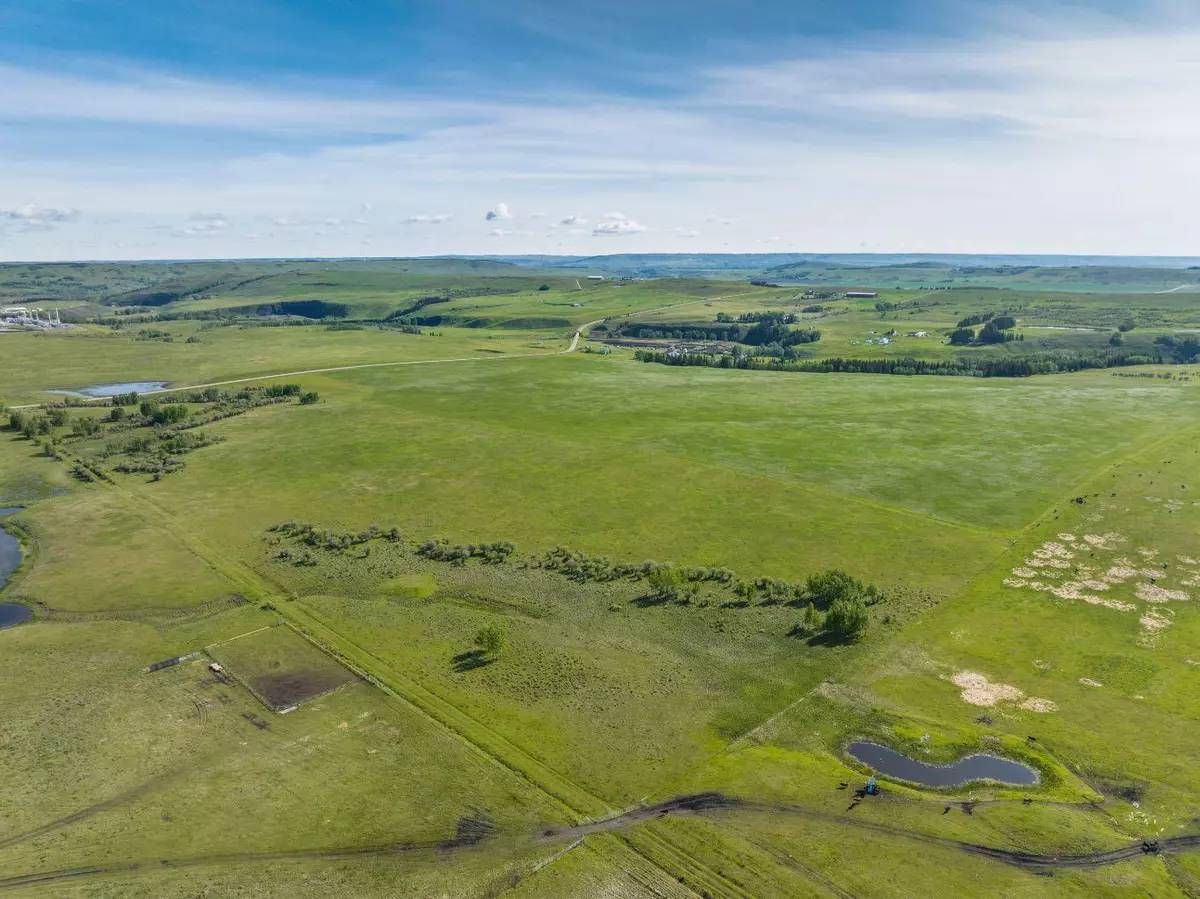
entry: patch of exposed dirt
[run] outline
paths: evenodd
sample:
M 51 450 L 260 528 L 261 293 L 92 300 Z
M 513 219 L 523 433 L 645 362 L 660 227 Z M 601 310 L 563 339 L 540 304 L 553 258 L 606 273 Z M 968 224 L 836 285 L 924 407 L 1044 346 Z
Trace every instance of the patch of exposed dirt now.
M 990 707 L 1002 702 L 1015 701 L 1020 700 L 1024 695 L 1022 691 L 1010 685 L 992 682 L 985 676 L 977 672 L 964 670 L 955 674 L 950 680 L 961 689 L 961 698 L 967 703 L 978 706 Z
M 296 671 L 290 672 L 263 674 L 253 679 L 250 684 L 272 709 L 278 710 L 290 707 L 330 691 L 346 683 L 346 678 L 338 672 L 326 671 Z
M 1058 711 L 1058 705 L 1052 701 L 1046 699 L 1034 697 L 1030 697 L 1020 703 L 1018 707 L 1030 711 L 1041 713 L 1052 713 Z
M 1049 700 L 1036 697 L 1026 697 L 1023 691 L 1011 685 L 991 682 L 986 676 L 977 672 L 964 670 L 955 674 L 950 680 L 961 689 L 961 698 L 967 703 L 978 706 L 990 707 L 1004 703 L 1018 703 L 1017 708 L 1040 713 L 1050 713 L 1058 710 L 1057 704 Z
M 1142 583 L 1137 585 L 1135 592 L 1138 598 L 1151 603 L 1165 603 L 1171 601 L 1188 601 L 1191 597 L 1185 592 L 1168 590 L 1153 584 Z

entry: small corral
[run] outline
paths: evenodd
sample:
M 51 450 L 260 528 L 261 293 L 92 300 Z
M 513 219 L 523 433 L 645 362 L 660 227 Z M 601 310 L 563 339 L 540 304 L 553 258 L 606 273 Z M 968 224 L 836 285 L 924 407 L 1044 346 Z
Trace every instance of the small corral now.
M 358 678 L 340 663 L 288 626 L 280 624 L 255 631 L 209 647 L 207 651 L 217 667 L 243 684 L 273 711 L 283 713 L 353 682 Z

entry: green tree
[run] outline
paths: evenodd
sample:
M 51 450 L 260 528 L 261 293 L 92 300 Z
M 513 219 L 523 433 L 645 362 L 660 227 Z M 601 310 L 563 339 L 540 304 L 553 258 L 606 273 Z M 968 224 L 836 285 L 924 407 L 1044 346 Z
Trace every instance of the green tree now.
M 1108 342 L 1110 346 L 1118 347 L 1124 345 L 1124 339 L 1121 331 L 1115 331 L 1110 337 Z
M 957 346 L 966 346 L 972 344 L 975 339 L 975 333 L 973 329 L 964 327 L 956 329 L 950 336 L 950 344 Z
M 806 605 L 801 627 L 806 634 L 817 634 L 825 627 L 825 618 L 819 610 L 811 603 Z
M 861 600 L 864 596 L 874 592 L 874 588 L 869 588 L 861 581 L 840 569 L 830 569 L 808 576 L 806 583 L 806 589 L 809 599 L 819 606 L 831 607 L 833 603 L 846 600 Z
M 506 641 L 506 634 L 501 628 L 495 625 L 488 625 L 481 629 L 475 637 L 475 642 L 485 656 L 496 657 L 502 650 Z
M 319 401 L 319 394 L 315 391 L 311 391 L 300 394 L 299 403 L 303 405 L 314 404 Z
M 686 576 L 682 570 L 672 567 L 660 567 L 651 571 L 648 576 L 648 583 L 655 595 L 665 599 L 678 600 L 685 591 L 687 584 Z
M 979 333 L 977 337 L 978 342 L 985 344 L 996 344 L 1003 343 L 1012 338 L 1012 335 L 1003 330 L 998 324 L 999 319 L 987 322 Z
M 869 621 L 866 605 L 861 599 L 854 598 L 836 600 L 831 606 L 825 618 L 825 627 L 828 632 L 840 640 L 851 641 L 859 639 L 866 631 Z
M 1127 318 L 1118 325 L 1119 332 L 1126 333 L 1132 331 L 1137 326 L 1132 318 Z

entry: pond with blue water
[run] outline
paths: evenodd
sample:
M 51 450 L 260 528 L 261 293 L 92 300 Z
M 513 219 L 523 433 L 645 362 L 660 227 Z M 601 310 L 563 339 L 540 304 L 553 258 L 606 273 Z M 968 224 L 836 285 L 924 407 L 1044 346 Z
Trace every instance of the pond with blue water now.
M 5 586 L 9 577 L 20 565 L 22 558 L 20 545 L 15 536 L 0 528 L 0 590 Z M 26 607 L 18 604 L 0 602 L 0 630 L 32 620 L 32 612 Z M 22 511 L 21 507 L 0 507 L 0 516 L 5 516 Z
M 890 748 L 872 742 L 858 741 L 847 746 L 850 755 L 880 774 L 929 787 L 957 787 L 972 781 L 987 780 L 1015 786 L 1028 786 L 1039 783 L 1038 772 L 1027 765 L 989 754 L 978 754 L 967 756 L 952 764 L 943 765 L 931 764 L 912 759 Z
M 91 398 L 110 397 L 122 394 L 134 393 L 143 394 L 161 391 L 170 382 L 162 381 L 137 381 L 110 384 L 94 385 L 76 389 L 65 389 L 51 390 L 46 392 L 74 397 L 85 398 Z

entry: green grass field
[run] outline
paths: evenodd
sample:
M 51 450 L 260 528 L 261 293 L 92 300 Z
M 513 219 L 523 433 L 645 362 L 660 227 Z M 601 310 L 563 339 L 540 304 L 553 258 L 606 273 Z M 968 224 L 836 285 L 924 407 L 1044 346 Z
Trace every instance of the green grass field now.
M 0 401 L 44 402 L 47 389 L 155 379 L 182 386 L 378 362 L 420 363 L 279 377 L 320 399 L 252 405 L 189 431 L 209 438 L 166 473 L 117 473 L 118 443 L 173 434 L 132 407 L 116 422 L 106 408 L 75 410 L 40 436 L 0 428 L 0 504 L 27 507 L 7 520 L 28 554 L 1 597 L 33 608 L 35 621 L 0 632 L 0 894 L 19 896 L 887 897 L 986 894 L 1038 897 L 1196 896 L 1200 853 L 1141 854 L 1139 843 L 1195 835 L 1200 616 L 1200 385 L 1192 366 L 1164 365 L 1017 378 L 804 374 L 639 364 L 629 348 L 563 354 L 577 326 L 626 313 L 666 324 L 798 307 L 797 291 L 697 279 L 590 283 L 488 263 L 477 273 L 428 264 L 251 272 L 212 264 L 175 272 L 176 287 L 129 269 L 80 269 L 92 311 L 105 291 L 181 290 L 165 310 L 198 312 L 307 298 L 346 303 L 349 319 L 377 319 L 423 295 L 476 291 L 425 307 L 455 320 L 413 333 L 175 319 L 47 334 L 1 333 Z M 1196 326 L 1200 311 L 1186 296 L 885 289 L 883 301 L 822 300 L 816 356 L 1039 352 L 1100 349 L 1125 316 L 1133 347 Z M 874 740 L 933 764 L 989 752 L 1032 766 L 1040 780 L 1029 788 L 981 781 L 941 790 L 882 777 L 882 796 L 854 797 L 868 772 L 845 751 L 854 739 Z M 848 643 L 805 631 L 802 595 L 771 590 L 835 567 L 877 586 L 863 639 Z M 555 546 L 635 567 L 646 561 L 736 572 L 666 595 L 642 575 L 574 576 L 548 563 Z M 1014 311 L 1026 340 L 995 348 L 949 348 L 944 333 L 966 314 Z M 1023 856 L 1085 856 L 1136 848 L 1109 865 L 1068 867 Z M 513 550 L 439 561 L 437 547 L 507 541 Z M 43 289 L 77 290 L 62 271 L 31 269 Z M 932 336 L 865 344 L 891 328 Z M 476 642 L 487 627 L 504 635 L 498 652 Z M 166 330 L 173 340 L 136 338 L 142 327 Z M 760 583 L 739 599 L 737 579 Z

